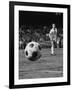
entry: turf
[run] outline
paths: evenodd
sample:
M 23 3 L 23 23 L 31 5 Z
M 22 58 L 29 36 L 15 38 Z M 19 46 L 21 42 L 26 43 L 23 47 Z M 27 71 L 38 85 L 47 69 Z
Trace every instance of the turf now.
M 63 49 L 61 48 L 57 48 L 55 49 L 56 55 L 54 56 L 50 55 L 50 49 L 49 48 L 43 49 L 42 49 L 41 53 L 42 51 L 42 57 L 39 59 L 35 61 L 30 61 L 26 58 L 25 58 L 24 54 L 24 50 L 19 50 L 19 79 L 26 79 L 39 78 L 43 78 L 58 77 L 62 77 L 63 75 Z

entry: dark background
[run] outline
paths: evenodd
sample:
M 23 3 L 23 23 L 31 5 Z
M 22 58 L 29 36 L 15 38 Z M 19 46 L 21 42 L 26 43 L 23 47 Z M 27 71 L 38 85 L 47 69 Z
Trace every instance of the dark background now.
M 45 44 L 41 47 L 50 47 L 51 45 L 50 46 L 50 40 L 49 36 L 47 36 L 49 33 L 52 27 L 52 23 L 55 23 L 57 30 L 57 37 L 61 38 L 60 39 L 61 42 L 63 38 L 63 13 L 59 13 L 47 12 L 42 12 L 28 11 L 19 11 L 19 34 L 20 48 L 22 45 L 23 48 L 24 44 L 23 47 L 22 44 L 25 43 L 29 43 L 31 41 L 41 42 Z M 45 43 L 45 41 L 48 41 L 49 43 Z M 63 44 L 60 45 L 63 46 Z
M 53 13 L 47 12 L 41 12 L 27 11 L 19 11 L 19 27 L 21 27 L 21 25 L 26 25 L 24 24 L 29 25 L 30 25 L 36 28 L 37 26 L 38 28 L 41 24 L 41 26 L 47 25 L 46 26 L 50 27 L 51 24 L 54 23 L 56 24 L 56 27 L 60 28 L 58 27 L 63 27 L 63 13 L 55 13 L 51 12 Z

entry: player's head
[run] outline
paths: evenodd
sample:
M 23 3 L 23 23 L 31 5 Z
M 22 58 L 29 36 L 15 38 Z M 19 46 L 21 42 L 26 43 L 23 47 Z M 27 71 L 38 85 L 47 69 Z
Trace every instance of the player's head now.
M 53 28 L 55 28 L 55 24 L 53 22 L 52 27 Z

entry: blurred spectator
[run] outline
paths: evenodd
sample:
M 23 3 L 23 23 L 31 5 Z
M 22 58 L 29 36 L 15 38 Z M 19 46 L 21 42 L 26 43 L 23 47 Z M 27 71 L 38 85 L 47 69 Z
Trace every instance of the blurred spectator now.
M 33 41 L 42 42 L 46 44 L 43 45 L 47 44 L 45 45 L 52 45 L 50 43 L 49 33 L 50 29 L 50 26 L 42 25 L 36 25 L 38 26 L 34 25 L 30 25 L 27 24 L 23 25 L 22 25 L 19 30 L 19 47 L 24 48 L 23 45 L 25 46 L 28 42 Z M 57 41 L 57 43 L 59 46 L 59 48 L 63 47 L 63 28 L 59 27 L 57 33 L 57 37 L 58 37 L 61 39 Z M 46 42 L 48 42 L 48 44 L 45 43 Z M 49 47 L 50 47 L 51 46 L 49 46 Z

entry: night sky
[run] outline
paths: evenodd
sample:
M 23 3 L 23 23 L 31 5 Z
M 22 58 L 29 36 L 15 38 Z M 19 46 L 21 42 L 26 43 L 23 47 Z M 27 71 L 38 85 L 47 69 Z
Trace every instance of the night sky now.
M 51 12 L 53 13 L 47 12 L 39 12 L 25 11 L 19 11 L 19 27 L 22 27 L 20 26 L 25 24 L 34 26 L 35 25 L 44 25 L 48 26 L 52 24 L 53 23 L 55 23 L 57 27 L 62 27 L 63 25 L 63 14 L 61 13 L 55 13 Z

